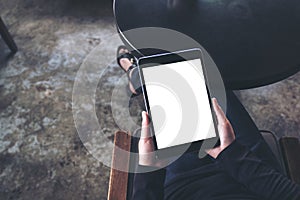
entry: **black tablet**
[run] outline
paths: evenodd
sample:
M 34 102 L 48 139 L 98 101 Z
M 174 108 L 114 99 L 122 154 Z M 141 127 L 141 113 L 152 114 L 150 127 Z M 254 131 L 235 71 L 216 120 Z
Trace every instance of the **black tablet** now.
M 216 123 L 209 90 L 209 83 L 206 77 L 205 67 L 202 61 L 202 54 L 201 49 L 189 49 L 187 50 L 142 57 L 138 61 L 138 65 L 146 109 L 151 121 L 151 131 L 154 139 L 155 147 L 158 156 L 167 156 L 180 155 L 186 152 L 199 150 L 204 140 L 215 139 L 218 135 Z

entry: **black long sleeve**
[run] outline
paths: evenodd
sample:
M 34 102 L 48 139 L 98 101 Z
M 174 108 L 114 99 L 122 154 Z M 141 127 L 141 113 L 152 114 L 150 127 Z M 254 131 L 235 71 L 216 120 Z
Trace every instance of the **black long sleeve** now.
M 160 200 L 164 198 L 164 187 L 165 173 L 165 169 L 159 169 L 154 171 L 143 173 L 139 173 L 135 174 L 134 179 L 134 184 L 132 198 L 134 200 Z M 138 166 L 140 172 L 141 171 L 147 171 L 152 168 L 143 166 Z
M 248 149 L 235 141 L 223 151 L 220 154 L 217 158 L 217 160 L 220 164 L 236 181 L 242 184 L 249 190 L 258 196 L 266 199 L 270 199 L 274 200 L 278 199 L 283 200 L 300 200 L 300 186 L 294 183 L 286 177 L 272 168 L 266 164 Z
M 264 162 L 247 148 L 235 141 L 219 154 L 216 160 L 212 159 L 211 163 L 200 167 L 192 171 L 184 171 L 176 178 L 169 182 L 166 189 L 164 185 L 166 173 L 166 169 L 160 169 L 152 172 L 136 174 L 134 179 L 133 198 L 135 200 L 145 199 L 150 200 L 154 199 L 157 200 L 163 199 L 166 197 L 170 199 L 228 199 L 250 199 L 295 200 L 300 200 L 300 186 L 296 184 Z M 148 168 L 140 166 L 138 168 Z

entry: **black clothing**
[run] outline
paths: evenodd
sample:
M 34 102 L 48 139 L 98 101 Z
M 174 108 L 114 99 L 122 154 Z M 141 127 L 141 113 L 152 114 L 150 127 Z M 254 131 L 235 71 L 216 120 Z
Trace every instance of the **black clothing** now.
M 246 111 L 232 91 L 227 91 L 227 110 L 226 114 L 232 125 L 236 135 L 236 140 L 219 155 L 217 159 L 207 156 L 201 159 L 198 158 L 198 152 L 192 152 L 183 155 L 177 160 L 164 169 L 135 175 L 133 191 L 133 199 L 209 199 L 260 199 L 300 200 L 300 187 L 288 179 L 282 174 L 282 170 L 275 157 L 261 135 L 258 129 Z
M 208 156 L 204 159 L 209 159 L 211 164 L 206 164 L 204 168 L 200 167 L 193 171 L 186 171 L 174 179 L 164 186 L 166 170 L 162 169 L 152 172 L 135 174 L 135 186 L 133 192 L 133 199 L 182 199 L 226 199 L 230 200 L 237 199 L 262 200 L 260 199 L 285 200 L 300 200 L 300 187 L 257 157 L 257 156 L 246 147 L 236 141 L 219 154 L 216 160 Z

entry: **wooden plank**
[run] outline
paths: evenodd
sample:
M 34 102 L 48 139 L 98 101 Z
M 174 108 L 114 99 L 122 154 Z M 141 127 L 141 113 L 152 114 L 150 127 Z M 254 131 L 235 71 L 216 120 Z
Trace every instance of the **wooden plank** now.
M 112 165 L 111 167 L 110 178 L 108 196 L 108 200 L 126 200 L 127 193 L 128 175 L 129 164 L 130 154 L 125 155 L 116 149 L 116 147 L 120 148 L 128 152 L 130 152 L 131 142 L 131 136 L 125 132 L 121 131 L 117 131 L 115 134 L 114 143 L 115 146 L 113 151 L 112 160 Z M 128 171 L 122 171 L 116 170 L 122 166 L 122 170 L 123 169 Z
M 284 158 L 287 171 L 290 179 L 299 184 L 300 184 L 300 155 L 299 157 L 300 149 L 300 144 L 298 138 L 292 137 L 284 137 L 279 139 L 282 150 L 282 153 Z

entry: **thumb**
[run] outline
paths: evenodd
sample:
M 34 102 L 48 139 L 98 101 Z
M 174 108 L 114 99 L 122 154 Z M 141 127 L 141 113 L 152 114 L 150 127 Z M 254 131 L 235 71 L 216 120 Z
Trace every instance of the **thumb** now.
M 150 124 L 149 121 L 149 117 L 147 113 L 148 112 L 143 111 L 142 114 L 142 126 L 141 135 L 141 139 L 145 139 L 151 137 L 149 125 Z
M 154 157 L 153 155 L 154 147 L 153 140 L 151 136 L 150 129 L 150 124 L 148 115 L 144 110 L 142 113 L 142 123 L 141 136 L 139 140 L 138 146 L 139 152 L 139 163 L 143 165 L 147 165 L 152 162 L 152 161 Z M 152 154 L 148 154 L 151 153 L 153 153 Z
M 216 159 L 217 157 L 220 153 L 222 151 L 220 147 L 216 147 L 212 149 L 209 149 L 205 150 L 206 153 L 212 157 Z

